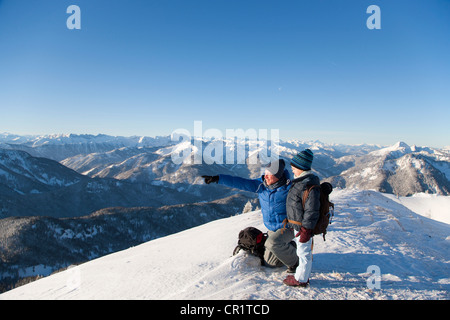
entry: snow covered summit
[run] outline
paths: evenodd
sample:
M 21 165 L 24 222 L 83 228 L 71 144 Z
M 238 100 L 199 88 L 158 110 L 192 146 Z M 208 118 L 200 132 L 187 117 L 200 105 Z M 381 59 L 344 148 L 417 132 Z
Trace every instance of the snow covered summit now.
M 336 205 L 336 213 L 325 242 L 319 237 L 315 237 L 313 270 L 310 287 L 301 289 L 284 286 L 281 281 L 286 277 L 285 268 L 272 269 L 260 266 L 259 259 L 242 252 L 235 256 L 231 255 L 237 241 L 238 232 L 248 226 L 254 226 L 264 230 L 260 210 L 215 221 L 106 256 L 28 284 L 0 295 L 1 299 L 225 299 L 449 299 L 450 279 L 449 263 L 450 257 L 450 225 L 424 217 L 403 206 L 398 200 L 374 191 L 335 190 L 331 196 Z M 380 289 L 369 285 L 373 279 L 372 271 L 374 266 L 379 268 L 381 275 Z M 449 197 L 442 197 L 447 203 L 447 209 Z

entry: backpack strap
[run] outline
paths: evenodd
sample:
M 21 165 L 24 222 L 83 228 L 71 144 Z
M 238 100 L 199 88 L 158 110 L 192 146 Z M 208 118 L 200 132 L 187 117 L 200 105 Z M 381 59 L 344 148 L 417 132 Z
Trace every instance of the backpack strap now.
M 286 225 L 289 223 L 290 224 L 294 224 L 300 226 L 302 226 L 302 223 L 297 221 L 286 219 L 288 218 L 285 218 L 282 223 L 283 223 L 283 226 L 281 230 L 281 234 L 283 234 L 286 229 Z
M 312 185 L 303 192 L 302 202 L 303 210 L 305 210 L 305 204 L 308 197 L 310 193 L 314 188 L 319 187 L 320 189 L 320 185 Z
M 282 223 L 283 223 L 283 229 L 286 229 L 286 225 L 289 223 L 290 224 L 294 224 L 300 226 L 302 226 L 302 223 L 297 221 L 286 219 L 288 218 L 285 218 Z

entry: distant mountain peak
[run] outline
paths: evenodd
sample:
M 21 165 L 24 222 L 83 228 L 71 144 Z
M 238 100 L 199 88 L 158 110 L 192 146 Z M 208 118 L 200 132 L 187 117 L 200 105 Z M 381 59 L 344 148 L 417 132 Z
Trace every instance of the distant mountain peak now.
M 400 141 L 396 143 L 393 146 L 393 147 L 398 148 L 409 148 L 409 145 L 402 141 Z
M 410 146 L 404 142 L 400 141 L 396 143 L 390 146 L 371 152 L 372 155 L 377 156 L 384 156 L 391 155 L 397 157 L 399 157 L 405 154 L 413 152 Z

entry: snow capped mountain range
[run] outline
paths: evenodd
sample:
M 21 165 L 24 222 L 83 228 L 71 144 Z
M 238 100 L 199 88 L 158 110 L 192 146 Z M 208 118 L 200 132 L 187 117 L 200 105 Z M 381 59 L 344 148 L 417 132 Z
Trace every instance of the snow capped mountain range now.
M 182 142 L 172 141 L 170 137 L 117 137 L 105 135 L 73 135 L 22 136 L 0 133 L 0 253 L 0 267 L 1 289 L 9 288 L 24 277 L 46 275 L 60 268 L 79 263 L 147 241 L 218 219 L 241 213 L 245 207 L 258 208 L 257 195 L 217 185 L 204 185 L 201 175 L 229 174 L 254 179 L 261 175 L 261 164 L 266 158 L 259 142 L 235 139 L 194 139 Z M 278 149 L 280 157 L 288 161 L 299 151 L 309 147 L 314 153 L 313 171 L 323 180 L 330 181 L 336 189 L 374 190 L 402 197 L 420 193 L 448 195 L 450 191 L 450 150 L 411 146 L 402 142 L 386 147 L 371 145 L 344 145 L 326 144 L 319 141 L 308 142 L 291 140 L 279 142 Z M 187 151 L 187 161 L 176 163 L 173 156 Z M 202 163 L 191 161 L 200 155 Z M 231 155 L 234 161 L 227 164 L 227 157 Z M 213 143 L 219 143 L 219 149 L 212 147 Z
M 424 147 L 409 146 L 402 142 L 395 144 L 395 145 L 370 152 L 368 154 L 358 157 L 351 157 L 351 161 L 345 157 L 339 159 L 338 162 L 345 162 L 350 161 L 353 165 L 336 176 L 330 177 L 329 181 L 337 186 L 345 188 L 372 189 L 384 192 L 396 194 L 402 196 L 408 196 L 413 194 L 422 192 L 448 195 L 450 188 L 450 156 L 448 152 L 444 150 L 440 150 Z
M 258 147 L 254 147 L 254 141 L 217 139 L 223 147 L 223 161 L 217 165 L 217 157 L 212 157 L 205 151 L 211 142 L 204 138 L 200 143 L 204 150 L 197 150 L 198 141 L 193 140 L 190 144 L 185 142 L 173 142 L 170 137 L 115 137 L 104 135 L 59 135 L 22 137 L 3 133 L 0 137 L 0 147 L 7 149 L 22 150 L 35 157 L 43 157 L 57 161 L 81 174 L 94 178 L 110 178 L 135 182 L 165 181 L 171 183 L 200 184 L 199 173 L 213 174 L 218 173 L 228 173 L 253 178 L 257 177 L 261 174 L 259 163 L 251 165 L 249 160 L 253 152 L 259 160 Z M 356 146 L 327 144 L 316 141 L 311 142 L 293 141 L 279 141 L 279 155 L 289 161 L 297 152 L 309 147 L 315 154 L 313 169 L 322 179 L 326 179 L 339 187 L 348 188 L 369 189 L 406 196 L 422 192 L 448 195 L 450 191 L 450 154 L 448 150 L 425 147 L 409 146 L 402 141 L 387 147 L 371 145 L 362 145 Z M 202 164 L 184 163 L 175 165 L 172 155 L 192 146 L 190 151 L 192 159 L 198 152 L 203 154 Z M 225 157 L 230 154 L 234 155 L 239 148 L 245 150 L 245 160 L 240 162 L 239 153 L 231 165 L 227 165 Z

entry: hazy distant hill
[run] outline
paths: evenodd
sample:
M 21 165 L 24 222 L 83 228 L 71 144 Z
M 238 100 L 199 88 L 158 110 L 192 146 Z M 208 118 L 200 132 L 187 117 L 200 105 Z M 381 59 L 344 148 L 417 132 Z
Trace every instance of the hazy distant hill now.
M 204 185 L 173 184 L 160 181 L 141 181 L 119 180 L 111 178 L 91 178 L 81 174 L 52 160 L 34 157 L 23 151 L 8 150 L 0 149 L 0 218 L 12 216 L 36 216 L 65 217 L 75 217 L 87 215 L 103 208 L 120 206 L 125 207 L 148 206 L 157 207 L 161 206 L 214 200 L 232 195 L 235 191 L 219 186 L 208 187 Z

